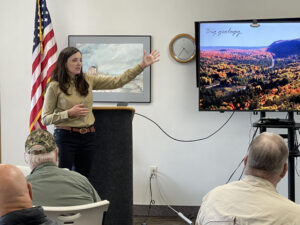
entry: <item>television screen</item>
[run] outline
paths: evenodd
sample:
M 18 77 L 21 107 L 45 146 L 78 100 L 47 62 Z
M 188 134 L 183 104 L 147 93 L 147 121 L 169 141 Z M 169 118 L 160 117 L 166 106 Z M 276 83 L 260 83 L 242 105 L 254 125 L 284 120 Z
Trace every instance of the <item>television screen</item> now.
M 300 19 L 269 19 L 256 21 L 251 20 L 235 21 L 215 21 L 195 22 L 196 55 L 197 79 L 197 84 L 199 88 L 199 111 L 230 111 L 234 110 L 239 111 L 300 111 Z

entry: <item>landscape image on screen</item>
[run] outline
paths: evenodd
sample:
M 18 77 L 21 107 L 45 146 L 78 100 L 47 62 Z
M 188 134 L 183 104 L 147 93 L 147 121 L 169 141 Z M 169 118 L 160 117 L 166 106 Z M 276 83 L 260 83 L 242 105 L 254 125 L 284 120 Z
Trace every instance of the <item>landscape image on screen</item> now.
M 199 34 L 199 45 L 200 55 L 198 64 L 199 110 L 228 111 L 234 110 L 245 111 L 300 111 L 300 22 L 277 22 L 261 22 L 258 27 L 252 27 L 250 22 L 210 22 L 200 23 Z

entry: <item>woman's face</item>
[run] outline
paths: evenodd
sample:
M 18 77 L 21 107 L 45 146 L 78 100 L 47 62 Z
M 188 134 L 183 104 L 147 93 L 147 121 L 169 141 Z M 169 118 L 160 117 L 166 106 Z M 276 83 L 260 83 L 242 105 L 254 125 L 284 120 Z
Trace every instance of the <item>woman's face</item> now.
M 81 54 L 82 53 L 78 52 L 69 57 L 66 64 L 66 69 L 69 76 L 73 77 L 77 74 L 80 74 L 82 65 L 82 59 Z

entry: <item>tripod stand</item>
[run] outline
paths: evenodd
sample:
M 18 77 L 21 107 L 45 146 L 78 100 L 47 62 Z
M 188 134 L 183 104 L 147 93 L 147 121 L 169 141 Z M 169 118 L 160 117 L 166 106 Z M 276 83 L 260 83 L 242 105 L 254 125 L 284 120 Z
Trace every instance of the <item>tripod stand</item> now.
M 295 145 L 295 142 L 296 130 L 300 129 L 300 123 L 295 123 L 294 116 L 293 112 L 288 112 L 288 118 L 286 119 L 272 118 L 266 118 L 266 112 L 260 112 L 260 120 L 254 123 L 253 122 L 253 127 L 257 127 L 260 129 L 260 133 L 267 131 L 267 128 L 272 128 L 287 129 L 287 134 L 280 134 L 282 137 L 287 139 L 288 143 L 289 152 L 288 163 L 289 167 L 288 168 L 288 198 L 293 201 L 295 202 L 295 159 L 296 157 L 300 157 L 300 153 L 298 149 L 298 146 Z

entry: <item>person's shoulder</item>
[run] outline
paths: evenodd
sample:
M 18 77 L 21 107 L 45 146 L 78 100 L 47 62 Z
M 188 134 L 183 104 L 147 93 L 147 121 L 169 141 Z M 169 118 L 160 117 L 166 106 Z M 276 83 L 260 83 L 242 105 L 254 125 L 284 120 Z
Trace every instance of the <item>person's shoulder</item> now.
M 93 186 L 92 185 L 87 178 L 88 177 L 86 177 L 79 173 L 74 171 L 69 171 L 69 173 L 68 178 L 78 185 L 81 185 L 86 188 L 89 189 Z
M 53 88 L 54 89 L 59 88 L 59 83 L 56 81 L 51 81 L 47 84 L 47 88 Z
M 93 79 L 93 76 L 95 75 L 86 74 L 88 73 L 83 73 L 82 76 L 86 79 Z
M 287 209 L 288 207 L 288 211 L 293 211 L 298 212 L 298 213 L 300 217 L 300 205 L 298 204 L 297 204 L 284 196 L 283 196 L 279 194 L 278 193 L 279 198 L 278 196 L 279 201 L 282 206 L 285 204 L 286 206 Z
M 240 184 L 242 182 L 240 181 L 234 181 L 229 183 L 223 184 L 222 184 L 214 188 L 213 190 L 218 191 L 226 189 L 230 189 Z
M 110 75 L 106 74 L 99 73 L 97 74 L 84 74 L 85 79 L 87 80 L 87 79 L 92 81 L 95 80 L 100 80 L 105 78 L 106 77 L 111 77 Z
M 280 197 L 282 197 L 279 201 L 278 199 L 277 205 L 281 205 L 280 206 L 278 210 L 278 214 L 286 215 L 288 217 L 292 220 L 300 221 L 300 205 L 299 205 L 294 202 L 283 196 Z M 276 205 L 275 203 L 274 205 Z
M 60 175 L 61 177 L 65 177 L 70 180 L 73 180 L 73 182 L 77 182 L 82 180 L 86 181 L 87 179 L 86 177 L 77 172 L 69 170 L 68 168 L 62 168 L 56 167 L 56 173 Z
M 61 172 L 65 173 L 69 175 L 69 177 L 77 178 L 78 179 L 87 181 L 88 179 L 86 177 L 75 171 L 72 171 L 66 168 L 58 168 L 62 171 Z
M 94 82 L 95 76 L 96 75 L 86 74 L 88 73 L 83 73 L 82 75 L 85 81 L 89 83 L 90 84 Z
M 89 82 L 93 82 L 95 80 L 100 79 L 102 79 L 98 77 L 101 77 L 99 75 L 95 75 L 83 73 L 83 75 L 86 81 Z
M 221 196 L 225 193 L 232 192 L 232 190 L 236 189 L 236 187 L 240 185 L 240 181 L 235 181 L 233 182 L 232 182 L 225 184 L 220 185 L 215 187 L 209 191 L 206 195 L 206 197 L 211 196 Z

